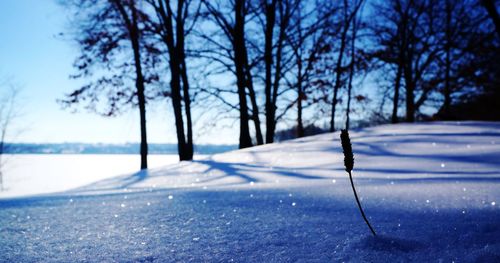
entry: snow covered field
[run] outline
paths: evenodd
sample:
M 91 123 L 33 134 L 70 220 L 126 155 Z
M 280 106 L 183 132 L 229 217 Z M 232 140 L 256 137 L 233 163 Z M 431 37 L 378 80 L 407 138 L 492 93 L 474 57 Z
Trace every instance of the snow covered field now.
M 192 162 L 184 162 L 142 172 L 110 178 L 54 194 L 0 200 L 0 261 L 19 262 L 45 261 L 64 262 L 86 261 L 193 262 L 343 262 L 500 262 L 500 123 L 482 122 L 435 122 L 431 123 L 388 125 L 351 131 L 355 162 L 353 176 L 366 213 L 378 234 L 377 238 L 372 237 L 358 212 L 344 167 L 338 133 L 315 136 L 287 142 L 209 156 Z
M 0 191 L 0 198 L 23 196 L 63 191 L 74 188 L 86 185 L 90 183 L 123 174 L 128 174 L 137 171 L 140 166 L 140 157 L 137 155 L 115 154 L 111 155 L 97 154 L 17 154 L 15 155 L 6 155 L 2 157 L 7 159 L 6 166 L 4 170 L 4 191 Z M 153 168 L 163 166 L 167 164 L 173 164 L 178 162 L 178 155 L 150 155 L 148 158 L 149 166 Z

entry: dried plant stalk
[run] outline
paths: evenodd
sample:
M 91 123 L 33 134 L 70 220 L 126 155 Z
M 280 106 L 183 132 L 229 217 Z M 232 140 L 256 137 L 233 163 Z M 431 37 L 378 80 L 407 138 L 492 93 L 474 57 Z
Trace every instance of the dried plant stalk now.
M 349 175 L 350 180 L 354 195 L 359 209 L 364 220 L 374 236 L 377 236 L 373 228 L 369 222 L 363 210 L 360 202 L 354 185 L 352 176 L 352 172 L 354 165 L 354 157 L 348 131 L 347 129 L 343 129 L 340 134 L 341 140 L 341 144 L 343 149 L 344 157 L 344 161 L 345 169 Z

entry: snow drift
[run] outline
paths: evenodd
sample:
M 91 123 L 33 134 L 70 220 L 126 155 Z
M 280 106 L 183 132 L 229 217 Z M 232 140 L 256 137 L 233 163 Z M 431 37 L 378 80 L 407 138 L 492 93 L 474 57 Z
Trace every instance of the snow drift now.
M 435 122 L 431 123 L 389 125 L 350 131 L 356 163 L 352 174 L 364 208 L 379 236 L 372 237 L 357 209 L 344 166 L 338 133 L 321 135 L 210 156 L 206 158 L 108 179 L 57 194 L 0 200 L 0 261 L 195 261 L 277 262 L 298 261 L 316 262 L 347 261 L 390 262 L 397 261 L 500 262 L 500 209 L 497 203 L 500 197 L 500 123 L 482 122 Z

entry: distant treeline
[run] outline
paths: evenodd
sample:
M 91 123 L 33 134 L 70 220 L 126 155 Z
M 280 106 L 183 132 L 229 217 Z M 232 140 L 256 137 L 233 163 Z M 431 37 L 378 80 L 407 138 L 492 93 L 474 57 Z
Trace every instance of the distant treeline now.
M 50 143 L 46 144 L 16 143 L 6 143 L 4 151 L 5 154 L 136 154 L 139 150 L 140 144 L 136 143 L 116 144 L 108 144 L 100 143 L 96 144 L 76 143 L 60 143 L 54 144 Z M 196 145 L 195 149 L 194 149 L 197 154 L 214 154 L 233 150 L 237 149 L 237 145 Z M 177 144 L 149 144 L 149 152 L 152 154 L 177 154 Z

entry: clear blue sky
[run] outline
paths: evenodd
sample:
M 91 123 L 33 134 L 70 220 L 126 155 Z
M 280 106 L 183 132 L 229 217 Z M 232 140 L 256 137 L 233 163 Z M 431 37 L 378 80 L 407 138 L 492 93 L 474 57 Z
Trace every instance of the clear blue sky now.
M 56 36 L 61 32 L 65 32 L 68 26 L 67 16 L 63 8 L 59 6 L 55 0 L 0 0 L 0 78 L 9 77 L 22 86 L 21 102 L 23 115 L 18 121 L 16 130 L 22 129 L 21 133 L 15 137 L 11 137 L 10 141 L 27 142 L 103 142 L 112 143 L 139 142 L 138 111 L 130 110 L 122 116 L 115 118 L 105 118 L 82 110 L 75 114 L 62 110 L 55 100 L 81 86 L 80 81 L 69 79 L 69 75 L 74 73 L 72 63 L 78 54 L 78 47 L 73 43 Z M 159 143 L 176 142 L 175 133 L 169 102 L 164 102 L 154 104 L 148 108 L 148 131 L 149 141 Z M 231 129 L 217 132 L 218 137 L 211 134 L 195 137 L 198 143 L 218 143 L 237 144 L 237 134 Z

